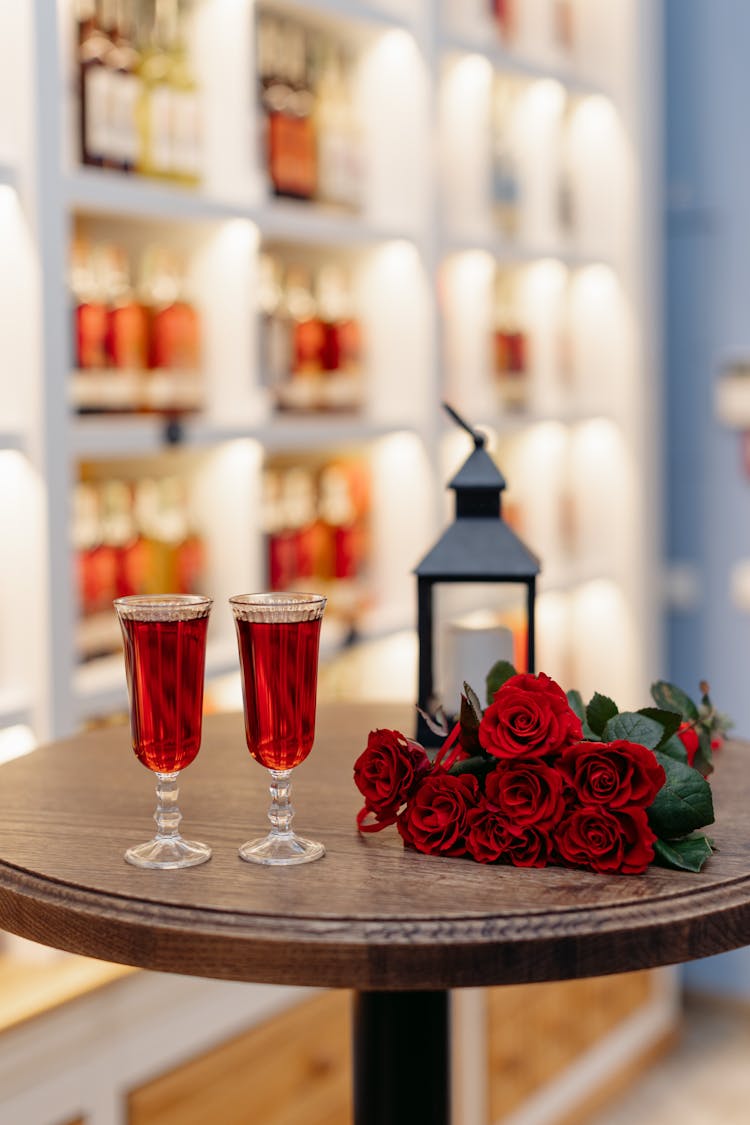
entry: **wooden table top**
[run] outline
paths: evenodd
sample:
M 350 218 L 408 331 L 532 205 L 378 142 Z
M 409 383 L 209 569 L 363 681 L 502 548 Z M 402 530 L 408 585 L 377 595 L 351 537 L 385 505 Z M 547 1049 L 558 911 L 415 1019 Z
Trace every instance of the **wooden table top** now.
M 211 862 L 192 869 L 162 872 L 136 869 L 123 860 L 124 849 L 151 836 L 155 780 L 133 757 L 126 727 L 113 728 L 50 745 L 0 768 L 0 927 L 64 950 L 150 969 L 246 981 L 372 989 L 434 989 L 581 977 L 685 961 L 750 943 L 750 746 L 732 742 L 721 752 L 713 784 L 718 819 L 712 833 L 719 850 L 700 875 L 653 869 L 641 877 L 608 877 L 554 868 L 537 871 L 479 865 L 467 860 L 427 857 L 404 849 L 395 828 L 364 838 L 356 832 L 355 815 L 361 801 L 352 781 L 352 766 L 374 726 L 412 727 L 411 709 L 390 705 L 338 705 L 319 709 L 317 742 L 309 760 L 295 772 L 293 788 L 297 829 L 326 843 L 326 858 L 300 867 L 273 869 L 240 862 L 236 847 L 266 829 L 267 774 L 246 752 L 241 714 L 220 715 L 206 719 L 201 753 L 183 776 L 180 799 L 186 836 L 207 841 L 215 851 Z

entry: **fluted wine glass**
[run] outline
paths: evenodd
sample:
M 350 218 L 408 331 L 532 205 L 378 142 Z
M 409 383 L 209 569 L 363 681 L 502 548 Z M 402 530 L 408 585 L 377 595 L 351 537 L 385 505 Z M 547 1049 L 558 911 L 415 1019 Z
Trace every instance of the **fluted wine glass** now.
M 237 634 L 242 682 L 246 740 L 250 754 L 271 772 L 271 803 L 268 814 L 271 825 L 268 835 L 245 843 L 239 850 L 240 857 L 246 861 L 272 865 L 294 865 L 318 859 L 326 853 L 323 844 L 297 835 L 292 829 L 293 809 L 290 801 L 291 773 L 309 754 L 314 740 L 320 629 L 327 598 L 316 594 L 289 592 L 242 594 L 230 598 Z
M 205 843 L 183 839 L 179 829 L 182 817 L 177 804 L 179 773 L 195 759 L 201 744 L 203 695 L 207 627 L 212 600 L 202 596 L 165 594 L 150 596 L 132 596 L 116 599 L 114 603 L 123 635 L 133 751 L 142 764 L 156 774 L 157 807 L 154 816 L 157 827 L 155 838 L 125 851 L 125 860 L 139 867 L 165 869 L 189 867 L 206 862 L 211 856 L 211 850 Z

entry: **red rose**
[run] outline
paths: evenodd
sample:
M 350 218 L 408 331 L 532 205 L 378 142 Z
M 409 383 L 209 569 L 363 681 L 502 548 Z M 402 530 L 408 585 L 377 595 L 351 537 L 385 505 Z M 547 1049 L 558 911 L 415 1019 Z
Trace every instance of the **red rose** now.
M 467 850 L 475 861 L 485 863 L 495 863 L 504 856 L 508 846 L 508 829 L 506 821 L 496 809 L 484 803 L 469 812 L 467 820 L 468 828 L 466 843 Z
M 487 802 L 496 808 L 513 824 L 519 826 L 535 825 L 549 827 L 559 821 L 565 811 L 564 780 L 559 772 L 536 758 L 523 761 L 499 762 L 495 769 L 486 776 L 485 791 Z
M 541 868 L 548 864 L 553 850 L 551 839 L 545 830 L 539 826 L 533 825 L 521 825 L 509 824 L 505 857 L 515 866 L 522 867 L 534 867 Z
M 564 692 L 557 683 L 544 673 L 537 674 L 515 674 L 501 686 L 495 694 L 492 704 L 486 710 L 479 726 L 479 741 L 487 753 L 502 759 L 541 757 L 559 752 L 571 743 L 582 739 L 581 722 L 570 707 Z
M 424 777 L 397 820 L 398 829 L 405 843 L 427 854 L 465 855 L 467 850 L 466 845 L 469 812 L 478 805 L 479 789 L 476 777 L 470 774 L 455 776 L 438 769 Z
M 690 724 L 683 722 L 677 732 L 678 736 L 686 750 L 688 764 L 692 766 L 699 747 L 699 737 L 695 728 Z
M 645 810 L 640 807 L 612 810 L 596 805 L 576 808 L 560 825 L 556 832 L 557 849 L 562 860 L 571 866 L 588 868 L 599 873 L 642 874 L 653 860 L 655 835 L 650 828 Z
M 429 759 L 422 748 L 397 731 L 386 729 L 379 729 L 369 733 L 367 747 L 354 764 L 354 781 L 364 798 L 366 808 L 384 826 L 395 822 L 398 811 L 420 779 L 430 768 Z
M 666 780 L 665 772 L 651 751 L 641 745 L 623 740 L 617 740 L 610 743 L 581 742 L 565 750 L 559 761 L 559 768 L 576 792 L 581 803 L 585 805 L 605 805 L 611 809 L 638 806 L 646 809 L 653 801 Z

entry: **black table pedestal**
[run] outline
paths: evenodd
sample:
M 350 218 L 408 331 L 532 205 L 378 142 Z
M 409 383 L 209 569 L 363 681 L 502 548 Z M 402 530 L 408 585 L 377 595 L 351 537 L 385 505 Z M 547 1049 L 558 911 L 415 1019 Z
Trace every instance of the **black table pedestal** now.
M 354 1125 L 450 1125 L 449 993 L 444 991 L 417 991 L 413 992 L 359 992 L 354 997 Z

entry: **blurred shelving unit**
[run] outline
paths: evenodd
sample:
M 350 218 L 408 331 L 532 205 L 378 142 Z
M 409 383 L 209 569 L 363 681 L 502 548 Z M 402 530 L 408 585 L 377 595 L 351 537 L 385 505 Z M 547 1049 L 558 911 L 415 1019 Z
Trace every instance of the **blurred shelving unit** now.
M 79 159 L 76 48 L 77 0 L 0 5 L 0 359 L 0 522 L 8 530 L 0 558 L 0 761 L 125 709 L 121 657 L 95 647 L 81 660 L 82 625 L 99 641 L 100 619 L 83 619 L 73 521 L 80 487 L 165 482 L 184 493 L 185 514 L 204 551 L 202 585 L 215 599 L 207 665 L 215 704 L 238 701 L 235 646 L 226 596 L 269 582 L 268 540 L 277 524 L 272 489 L 289 488 L 288 503 L 310 505 L 310 479 L 341 501 L 341 467 L 353 464 L 360 503 L 366 491 L 363 573 L 327 625 L 320 684 L 330 696 L 412 696 L 415 661 L 412 567 L 452 513 L 444 485 L 468 449 L 441 417 L 442 397 L 485 428 L 509 485 L 505 512 L 544 561 L 539 604 L 539 664 L 569 686 L 606 691 L 624 706 L 639 701 L 659 667 L 658 614 L 656 223 L 657 12 L 648 0 L 536 0 L 494 5 L 485 0 L 184 0 L 203 128 L 197 184 L 83 165 Z M 145 380 L 126 371 L 109 412 L 73 400 L 117 375 L 77 370 L 69 278 L 74 245 L 116 245 L 135 263 L 157 241 L 183 262 L 186 291 L 201 320 L 201 408 L 124 410 L 122 395 Z M 341 52 L 357 121 L 331 116 L 359 153 L 354 205 L 277 197 L 265 158 L 260 25 L 264 19 L 328 38 L 316 66 Z M 330 266 L 345 270 L 365 343 L 355 405 L 326 410 L 279 402 L 267 350 L 263 275 L 271 268 L 321 277 Z M 464 1093 L 465 1125 L 484 1125 L 481 1096 Z M 657 998 L 652 1031 L 666 1011 Z M 478 1018 L 469 998 L 463 1015 Z

